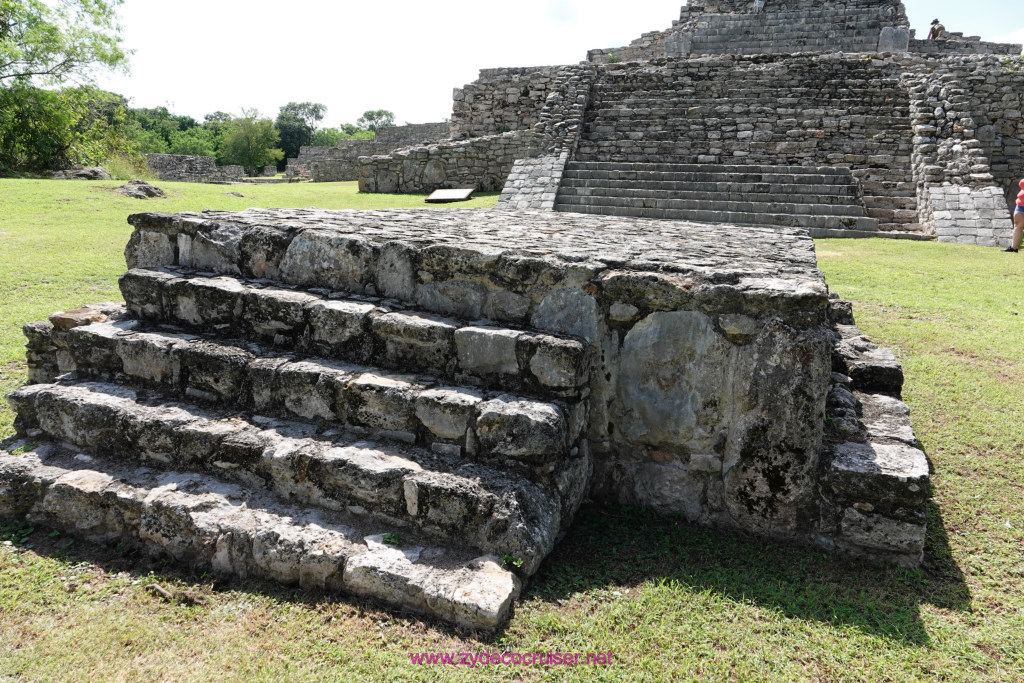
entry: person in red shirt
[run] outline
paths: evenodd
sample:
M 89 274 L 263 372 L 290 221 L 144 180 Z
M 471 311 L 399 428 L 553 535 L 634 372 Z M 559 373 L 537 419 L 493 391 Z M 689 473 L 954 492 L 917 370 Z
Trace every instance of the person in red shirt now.
M 1003 251 L 1017 253 L 1020 246 L 1024 232 L 1024 179 L 1021 179 L 1019 183 L 1021 190 L 1018 194 L 1016 201 L 1016 206 L 1013 215 L 1014 228 L 1011 246 Z

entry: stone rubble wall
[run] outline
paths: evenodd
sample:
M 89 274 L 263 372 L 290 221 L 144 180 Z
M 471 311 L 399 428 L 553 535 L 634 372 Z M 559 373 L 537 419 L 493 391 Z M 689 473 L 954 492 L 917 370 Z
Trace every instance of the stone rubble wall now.
M 935 57 L 942 57 L 960 54 L 1019 56 L 1023 47 L 1019 44 L 996 43 L 970 39 L 950 40 L 929 40 L 911 39 L 909 46 L 909 51 L 916 55 Z
M 1024 136 L 1024 71 L 1012 70 L 1021 67 L 996 56 L 957 56 L 940 60 L 919 60 L 912 64 L 913 72 L 905 74 L 915 130 L 913 167 L 923 222 L 932 227 L 940 241 L 996 246 L 1008 245 L 1012 230 L 1012 200 L 1018 191 L 1017 182 L 1024 174 L 1022 143 Z
M 361 157 L 389 152 L 391 147 L 372 140 L 345 140 L 339 142 L 338 146 L 326 148 L 326 153 L 319 153 L 312 157 L 308 169 L 308 176 L 315 182 L 343 182 L 357 180 L 359 169 L 358 160 Z
M 422 143 L 444 140 L 450 138 L 450 127 L 448 121 L 422 124 L 409 124 L 402 126 L 383 127 L 376 132 L 375 141 L 382 144 L 391 145 L 394 149 Z
M 589 100 L 590 88 L 596 76 L 596 67 L 586 65 L 559 67 L 556 73 L 551 66 L 530 72 L 535 76 L 541 74 L 531 86 L 522 85 L 520 70 L 503 70 L 499 73 L 482 72 L 486 76 L 471 86 L 477 97 L 486 102 L 500 101 L 507 107 L 511 89 L 532 87 L 534 94 L 544 93 L 543 108 L 533 114 L 534 101 L 531 96 L 527 105 L 530 129 L 453 141 L 399 150 L 389 155 L 360 160 L 360 188 L 369 192 L 430 192 L 439 188 L 470 187 L 485 191 L 502 190 L 515 164 L 520 163 L 515 179 L 498 205 L 551 210 L 564 164 L 576 150 Z M 477 130 L 485 130 L 497 120 L 506 120 L 500 108 L 494 119 L 481 120 Z M 487 97 L 480 96 L 484 89 L 493 86 L 497 88 Z M 466 127 L 458 127 L 453 116 L 452 130 L 466 131 Z M 532 158 L 542 154 L 545 160 L 535 163 Z
M 290 178 L 299 177 L 311 177 L 313 163 L 326 159 L 331 150 L 337 148 L 325 146 L 301 146 L 298 157 L 287 159 L 285 175 Z M 341 142 L 347 143 L 352 141 L 339 141 L 338 149 L 341 147 Z
M 457 140 L 529 130 L 537 123 L 559 71 L 565 67 L 555 66 L 490 69 L 481 69 L 479 79 L 454 91 L 453 97 L 454 103 L 450 126 L 452 139 Z
M 221 183 L 240 182 L 244 176 L 244 169 L 237 165 L 218 166 L 212 157 L 201 156 L 160 154 L 146 154 L 147 168 L 162 181 L 173 181 L 203 183 Z
M 554 209 L 557 193 L 568 161 L 575 155 L 583 128 L 586 111 L 590 104 L 591 89 L 597 76 L 597 67 L 586 65 L 563 68 L 534 129 L 542 138 L 545 152 L 540 157 L 517 160 L 503 187 L 497 208 L 530 209 L 550 211 Z
M 486 192 L 497 191 L 502 188 L 516 160 L 536 155 L 538 138 L 532 131 L 517 131 L 508 133 L 448 142 L 427 147 L 416 147 L 395 151 L 389 155 L 363 156 L 358 159 L 358 175 L 360 191 L 375 193 L 429 193 L 442 188 L 472 188 Z

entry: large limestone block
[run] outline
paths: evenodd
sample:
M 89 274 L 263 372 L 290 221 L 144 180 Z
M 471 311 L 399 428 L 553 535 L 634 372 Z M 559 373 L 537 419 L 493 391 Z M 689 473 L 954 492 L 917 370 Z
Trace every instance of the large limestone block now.
M 378 250 L 366 241 L 331 230 L 305 230 L 292 240 L 280 264 L 281 277 L 287 282 L 298 285 L 322 287 L 341 291 L 361 292 L 373 278 Z
M 717 333 L 710 317 L 700 312 L 678 311 L 652 314 L 633 327 L 623 342 L 617 394 L 618 419 L 617 428 L 630 443 L 670 451 L 691 448 L 697 443 L 713 443 L 732 402 L 729 394 L 735 362 L 733 345 Z

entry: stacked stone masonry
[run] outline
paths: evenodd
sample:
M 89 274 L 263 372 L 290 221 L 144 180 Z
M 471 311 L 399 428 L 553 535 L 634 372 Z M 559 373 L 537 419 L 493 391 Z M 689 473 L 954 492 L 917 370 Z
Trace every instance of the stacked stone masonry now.
M 414 147 L 396 151 L 386 156 L 361 157 L 358 161 L 360 190 L 370 192 L 428 193 L 440 188 L 471 188 L 487 192 L 501 190 L 516 160 L 534 157 L 539 138 L 531 131 L 519 131 L 419 147 Z
M 841 302 L 830 301 L 807 233 L 792 229 L 735 231 L 697 224 L 514 211 L 320 211 L 311 209 L 135 215 L 121 285 L 126 304 L 96 305 L 26 326 L 31 384 L 12 394 L 19 435 L 0 459 L 0 519 L 25 518 L 93 538 L 122 540 L 208 570 L 354 593 L 474 628 L 495 628 L 507 619 L 522 580 L 535 572 L 586 497 L 645 506 L 707 524 L 909 565 L 921 561 L 928 470 L 898 398 L 902 374 L 892 354 L 860 337 Z M 851 426 L 841 439 L 824 431 L 826 408 Z
M 426 142 L 438 141 L 450 138 L 450 125 L 446 122 L 437 122 L 422 124 L 407 124 L 403 126 L 393 126 L 380 128 L 376 133 L 375 138 L 376 142 L 398 148 L 409 146 Z
M 237 165 L 218 166 L 213 157 L 163 154 L 146 154 L 146 161 L 149 171 L 157 175 L 158 180 L 200 183 L 224 183 L 241 182 L 244 176 L 244 169 Z

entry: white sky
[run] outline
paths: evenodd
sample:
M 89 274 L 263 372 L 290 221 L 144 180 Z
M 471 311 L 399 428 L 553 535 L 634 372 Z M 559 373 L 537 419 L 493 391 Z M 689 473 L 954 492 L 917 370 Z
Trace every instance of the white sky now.
M 121 11 L 126 46 L 134 50 L 130 75 L 101 75 L 98 85 L 131 98 L 133 106 L 167 106 L 172 112 L 196 117 L 219 110 L 237 114 L 242 107 L 255 107 L 270 118 L 288 101 L 314 101 L 328 105 L 324 127 L 355 121 L 365 110 L 382 108 L 394 111 L 398 123 L 439 121 L 451 115 L 451 90 L 476 79 L 480 68 L 575 63 L 584 60 L 588 49 L 623 46 L 644 32 L 667 29 L 678 16 L 681 0 L 446 0 L 438 3 L 419 0 L 381 0 L 374 3 L 349 0 L 127 0 Z M 1024 14 L 1019 0 L 904 0 L 912 25 L 923 38 L 932 19 L 940 17 L 947 29 L 992 40 L 1024 42 Z

